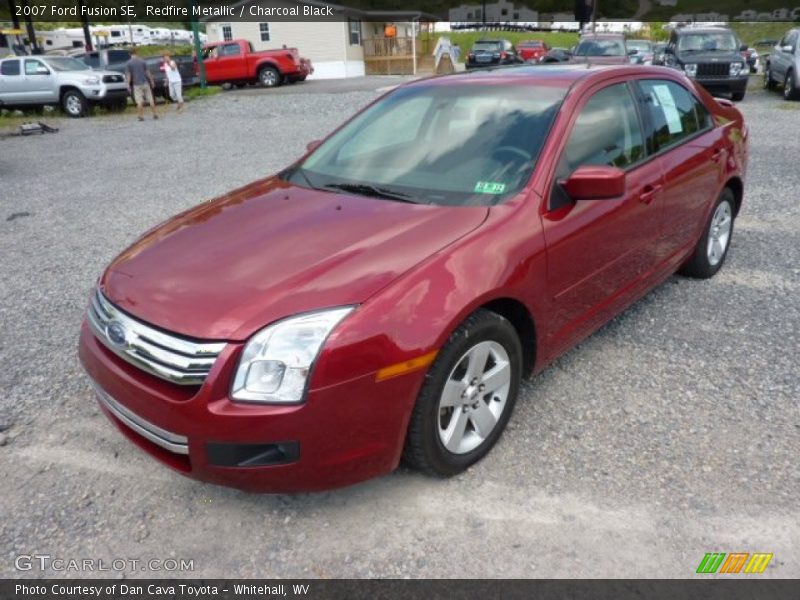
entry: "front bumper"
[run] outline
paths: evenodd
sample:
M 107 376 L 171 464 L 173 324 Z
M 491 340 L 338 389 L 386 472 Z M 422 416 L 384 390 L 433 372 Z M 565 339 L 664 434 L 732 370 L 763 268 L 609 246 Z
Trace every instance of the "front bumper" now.
M 303 405 L 247 405 L 231 402 L 228 396 L 229 384 L 241 350 L 241 344 L 230 343 L 226 346 L 202 386 L 179 386 L 150 375 L 125 362 L 98 342 L 88 325 L 84 321 L 79 342 L 79 359 L 95 387 L 101 409 L 126 437 L 162 463 L 194 479 L 256 492 L 286 492 L 315 491 L 344 486 L 392 471 L 399 462 L 409 416 L 424 375 L 421 371 L 376 383 L 374 373 L 339 384 L 310 390 Z
M 95 86 L 87 86 L 80 89 L 86 99 L 91 102 L 107 102 L 127 97 L 129 93 L 127 86 L 123 83 L 121 84 L 102 84 Z
M 744 92 L 747 87 L 749 79 L 749 73 L 745 72 L 744 76 L 729 77 L 721 78 L 720 77 L 712 78 L 701 77 L 695 78 L 695 81 L 701 85 L 711 93 L 717 92 L 730 93 Z

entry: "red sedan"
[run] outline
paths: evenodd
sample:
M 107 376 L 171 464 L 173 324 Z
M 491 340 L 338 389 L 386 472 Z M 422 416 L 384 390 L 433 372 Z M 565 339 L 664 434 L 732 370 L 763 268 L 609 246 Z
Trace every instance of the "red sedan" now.
M 124 435 L 162 462 L 196 479 L 258 491 L 317 490 L 345 485 L 392 471 L 402 458 L 424 472 L 444 477 L 462 471 L 488 453 L 510 419 L 522 378 L 534 374 L 675 272 L 701 278 L 712 277 L 724 263 L 743 194 L 748 135 L 741 113 L 728 101 L 716 100 L 677 71 L 658 67 L 552 66 L 475 72 L 412 82 L 394 90 L 364 109 L 286 170 L 190 210 L 153 229 L 113 261 L 99 280 L 80 337 L 80 356 L 105 413 Z
M 548 45 L 542 40 L 526 40 L 517 44 L 517 50 L 519 57 L 528 62 L 538 62 L 550 49 Z

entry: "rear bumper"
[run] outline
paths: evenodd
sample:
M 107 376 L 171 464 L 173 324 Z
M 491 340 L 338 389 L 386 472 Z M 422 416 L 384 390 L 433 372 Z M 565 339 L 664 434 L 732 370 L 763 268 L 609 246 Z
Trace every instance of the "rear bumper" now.
M 303 404 L 279 406 L 245 405 L 231 402 L 228 396 L 229 383 L 241 348 L 238 344 L 228 344 L 203 385 L 195 388 L 168 383 L 127 364 L 99 343 L 84 321 L 79 342 L 79 357 L 94 386 L 103 412 L 128 439 L 165 465 L 194 479 L 256 492 L 282 492 L 317 491 L 351 484 L 392 471 L 399 462 L 409 416 L 424 374 L 418 372 L 377 383 L 373 374 L 340 384 L 312 390 Z

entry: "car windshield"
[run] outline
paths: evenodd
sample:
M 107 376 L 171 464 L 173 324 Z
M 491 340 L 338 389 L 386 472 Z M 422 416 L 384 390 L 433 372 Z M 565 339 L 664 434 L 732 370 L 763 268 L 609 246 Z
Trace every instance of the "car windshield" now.
M 283 175 L 288 180 L 301 186 L 353 193 L 389 200 L 442 205 L 492 205 L 511 197 L 527 183 L 554 118 L 566 92 L 564 87 L 545 87 L 462 84 L 419 86 L 400 89 L 369 107 L 332 136 L 300 164 Z
M 647 52 L 651 51 L 652 45 L 649 41 L 643 40 L 629 40 L 625 43 L 628 49 L 634 49 L 638 51 Z
M 730 32 L 700 32 L 681 35 L 679 38 L 677 48 L 680 51 L 735 51 L 739 48 L 735 38 Z
M 473 52 L 497 52 L 501 50 L 501 42 L 479 41 L 474 44 L 472 48 Z
M 626 54 L 624 45 L 621 41 L 609 39 L 588 39 L 580 42 L 577 47 L 574 54 L 578 56 L 622 56 Z
M 70 57 L 50 57 L 46 60 L 49 66 L 56 71 L 82 71 L 89 70 L 89 66 L 83 62 Z

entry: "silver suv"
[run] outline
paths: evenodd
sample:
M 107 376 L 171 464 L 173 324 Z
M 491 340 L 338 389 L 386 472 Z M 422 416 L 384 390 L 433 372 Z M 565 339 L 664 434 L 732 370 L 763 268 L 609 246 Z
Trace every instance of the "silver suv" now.
M 788 100 L 800 100 L 800 29 L 790 29 L 772 50 L 767 59 L 764 70 L 764 87 L 771 90 L 779 84 L 784 84 L 784 98 Z
M 72 117 L 80 117 L 85 115 L 92 104 L 100 104 L 114 108 L 122 108 L 127 102 L 128 90 L 124 75 L 110 71 L 95 71 L 82 62 L 71 57 L 59 56 L 30 56 L 10 58 L 0 60 L 0 107 L 9 109 L 39 107 L 46 105 L 60 105 L 66 114 Z

